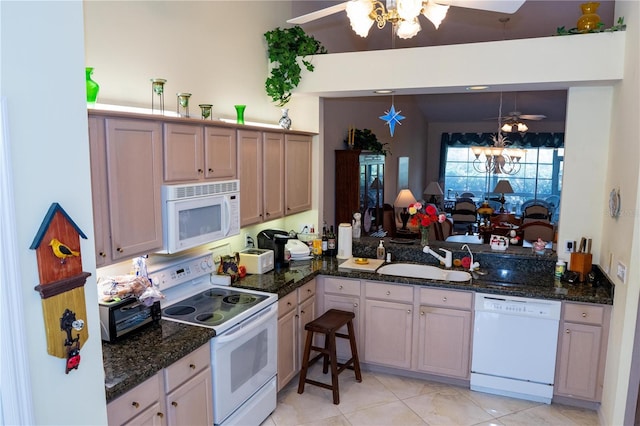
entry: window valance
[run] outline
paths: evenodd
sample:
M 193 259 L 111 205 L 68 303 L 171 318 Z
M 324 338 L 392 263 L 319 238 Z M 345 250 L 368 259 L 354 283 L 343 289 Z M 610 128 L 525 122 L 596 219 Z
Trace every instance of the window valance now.
M 560 148 L 564 147 L 564 133 L 538 133 L 528 132 L 523 135 L 519 133 L 510 133 L 505 135 L 510 142 L 507 146 L 521 148 L 539 148 L 543 147 L 550 148 Z M 492 146 L 493 142 L 492 138 L 496 133 L 443 133 L 441 142 L 443 147 L 448 146 L 471 146 L 475 145 L 486 146 Z

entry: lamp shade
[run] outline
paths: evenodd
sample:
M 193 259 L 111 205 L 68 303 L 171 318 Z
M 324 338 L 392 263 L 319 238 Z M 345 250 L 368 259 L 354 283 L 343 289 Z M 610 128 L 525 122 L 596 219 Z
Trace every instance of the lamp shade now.
M 412 193 L 409 189 L 402 189 L 399 193 L 394 203 L 395 207 L 405 208 L 412 204 L 417 202 L 417 201 Z
M 496 193 L 501 193 L 505 194 L 508 193 L 512 193 L 514 192 L 512 186 L 511 188 L 510 181 L 502 179 L 504 180 L 499 180 L 493 192 Z
M 443 192 L 440 186 L 437 181 L 433 181 L 428 184 L 426 188 L 424 189 L 423 194 L 430 195 L 443 195 Z

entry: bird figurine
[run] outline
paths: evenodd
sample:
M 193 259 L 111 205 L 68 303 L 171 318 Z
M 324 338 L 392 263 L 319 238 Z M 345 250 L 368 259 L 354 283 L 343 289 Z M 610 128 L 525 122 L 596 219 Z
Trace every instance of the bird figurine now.
M 52 250 L 55 256 L 61 259 L 61 263 L 64 263 L 66 260 L 66 258 L 74 256 L 77 257 L 80 255 L 80 252 L 72 250 L 66 245 L 54 237 L 49 244 L 52 248 Z

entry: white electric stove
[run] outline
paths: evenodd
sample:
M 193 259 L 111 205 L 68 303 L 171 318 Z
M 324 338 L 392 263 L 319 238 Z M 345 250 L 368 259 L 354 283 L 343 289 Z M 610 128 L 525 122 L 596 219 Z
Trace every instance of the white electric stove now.
M 229 277 L 215 275 L 215 266 L 211 252 L 201 254 L 172 259 L 166 262 L 157 263 L 150 267 L 149 276 L 165 296 L 161 303 L 162 319 L 215 329 L 217 335 L 211 341 L 214 425 L 249 424 L 260 424 L 276 408 L 277 336 L 277 294 L 230 287 Z

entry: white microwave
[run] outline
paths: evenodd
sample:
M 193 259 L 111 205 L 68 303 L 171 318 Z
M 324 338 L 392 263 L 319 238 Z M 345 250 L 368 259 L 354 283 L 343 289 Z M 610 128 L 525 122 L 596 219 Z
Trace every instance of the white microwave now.
M 163 250 L 159 253 L 171 254 L 239 234 L 240 230 L 240 213 L 239 180 L 230 180 L 206 183 L 169 185 L 162 185 Z

